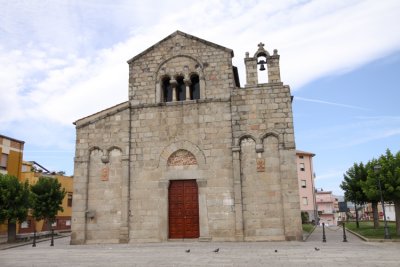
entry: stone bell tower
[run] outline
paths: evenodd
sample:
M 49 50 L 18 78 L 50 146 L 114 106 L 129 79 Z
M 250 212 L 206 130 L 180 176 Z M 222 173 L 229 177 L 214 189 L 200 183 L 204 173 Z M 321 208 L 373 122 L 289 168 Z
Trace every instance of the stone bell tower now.
M 249 57 L 249 53 L 246 52 L 245 64 L 246 70 L 246 87 L 251 86 L 258 84 L 258 77 L 257 66 L 260 65 L 260 70 L 265 70 L 265 64 L 267 64 L 268 83 L 276 83 L 281 82 L 279 62 L 279 57 L 277 49 L 274 49 L 272 57 L 264 48 L 264 44 L 259 42 L 257 51 L 253 57 Z
M 264 44 L 260 43 L 256 52 L 252 58 L 247 51 L 244 61 L 246 68 L 246 83 L 245 88 L 237 88 L 232 91 L 232 127 L 234 142 L 232 149 L 235 193 L 237 238 L 247 241 L 272 240 L 301 240 L 301 232 L 300 209 L 295 157 L 295 147 L 294 134 L 290 87 L 282 83 L 280 77 L 279 56 L 276 49 L 272 55 L 264 48 Z M 258 75 L 267 69 L 268 82 L 260 84 Z

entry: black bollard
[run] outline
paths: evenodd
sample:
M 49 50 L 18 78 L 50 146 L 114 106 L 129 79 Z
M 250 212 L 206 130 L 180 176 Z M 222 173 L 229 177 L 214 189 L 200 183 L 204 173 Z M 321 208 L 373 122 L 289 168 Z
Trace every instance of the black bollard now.
M 36 247 L 36 230 L 34 230 L 33 241 L 32 247 Z
M 344 221 L 342 225 L 343 229 L 343 242 L 347 242 L 346 232 L 345 228 L 345 224 Z
M 322 223 L 323 231 L 323 237 L 322 241 L 325 242 L 326 242 L 325 228 L 325 223 Z
M 51 229 L 51 242 L 50 246 L 54 246 L 54 229 Z

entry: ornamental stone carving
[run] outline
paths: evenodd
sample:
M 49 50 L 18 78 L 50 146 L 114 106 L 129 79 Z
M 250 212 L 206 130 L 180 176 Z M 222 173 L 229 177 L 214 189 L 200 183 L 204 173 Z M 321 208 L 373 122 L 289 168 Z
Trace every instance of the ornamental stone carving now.
M 190 152 L 186 150 L 181 149 L 176 151 L 169 157 L 167 162 L 168 166 L 178 166 L 193 165 L 197 165 L 197 161 L 194 155 Z

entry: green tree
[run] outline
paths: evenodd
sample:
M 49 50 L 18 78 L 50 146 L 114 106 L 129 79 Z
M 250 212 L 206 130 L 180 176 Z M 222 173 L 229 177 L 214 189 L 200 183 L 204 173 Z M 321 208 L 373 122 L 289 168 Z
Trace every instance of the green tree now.
M 304 211 L 301 211 L 301 215 L 302 223 L 303 224 L 309 223 L 309 216 L 308 212 Z
M 32 198 L 32 207 L 33 211 L 32 213 L 33 217 L 37 220 L 47 220 L 50 225 L 54 222 L 58 211 L 63 211 L 62 202 L 65 196 L 66 192 L 61 186 L 57 179 L 48 177 L 40 177 L 36 184 L 31 186 Z
M 26 220 L 28 213 L 30 203 L 29 202 L 29 197 L 30 193 L 29 189 L 28 180 L 23 183 L 19 182 L 15 176 L 0 174 L 0 223 L 7 222 L 8 226 L 8 242 L 16 242 L 16 221 L 22 222 Z
M 344 175 L 344 179 L 340 186 L 345 192 L 345 197 L 346 201 L 352 201 L 355 205 L 356 218 L 356 222 L 357 228 L 359 228 L 358 213 L 357 205 L 362 205 L 369 200 L 362 190 L 361 183 L 367 179 L 367 170 L 361 161 L 359 164 L 355 163 Z
M 374 169 L 375 166 L 379 164 L 377 160 L 373 159 L 367 163 L 366 166 L 367 171 L 368 175 L 366 180 L 361 182 L 363 191 L 366 196 L 371 203 L 372 209 L 373 210 L 374 228 L 379 228 L 378 204 L 380 201 L 380 192 L 378 184 L 378 176 Z
M 381 171 L 379 173 L 379 178 L 381 182 L 382 189 L 385 201 L 393 201 L 395 207 L 396 223 L 396 231 L 397 235 L 400 235 L 400 151 L 393 155 L 389 149 L 387 149 L 386 153 L 379 158 L 379 163 L 381 167 Z

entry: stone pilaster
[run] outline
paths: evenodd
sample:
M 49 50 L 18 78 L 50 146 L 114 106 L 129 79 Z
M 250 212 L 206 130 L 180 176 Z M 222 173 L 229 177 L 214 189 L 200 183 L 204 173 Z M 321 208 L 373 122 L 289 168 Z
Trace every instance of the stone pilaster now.
M 234 190 L 234 194 L 235 216 L 235 239 L 238 241 L 243 241 L 243 220 L 242 187 L 240 173 L 240 147 L 233 147 L 232 149 L 233 163 L 233 170 Z
M 298 181 L 295 160 L 296 162 L 295 150 L 291 149 L 289 150 L 285 149 L 280 151 L 280 155 L 281 167 L 280 165 L 282 196 L 283 216 L 283 220 L 285 235 L 286 240 L 296 240 L 300 241 L 302 238 L 301 217 L 297 215 L 301 212 L 300 208 L 298 188 Z
M 72 212 L 72 222 L 71 229 L 72 233 L 71 238 L 71 245 L 80 244 L 85 244 L 86 240 L 86 215 L 87 207 L 88 173 L 88 160 L 82 160 L 77 157 L 75 158 L 74 175 L 74 192 Z
M 200 235 L 199 240 L 202 241 L 210 241 L 211 239 L 209 232 L 209 222 L 207 208 L 207 200 L 206 195 L 207 185 L 207 181 L 205 180 L 196 180 L 198 186 L 199 202 L 199 219 Z
M 160 190 L 160 199 L 165 200 L 163 201 L 162 201 L 159 207 L 159 215 L 160 219 L 159 224 L 159 233 L 158 235 L 161 241 L 165 241 L 168 240 L 168 190 L 170 182 L 169 180 L 162 180 L 158 182 L 158 186 Z
M 128 243 L 129 241 L 129 183 L 129 156 L 124 156 L 122 159 L 122 166 L 121 197 L 121 220 L 120 233 L 119 242 L 122 243 Z

